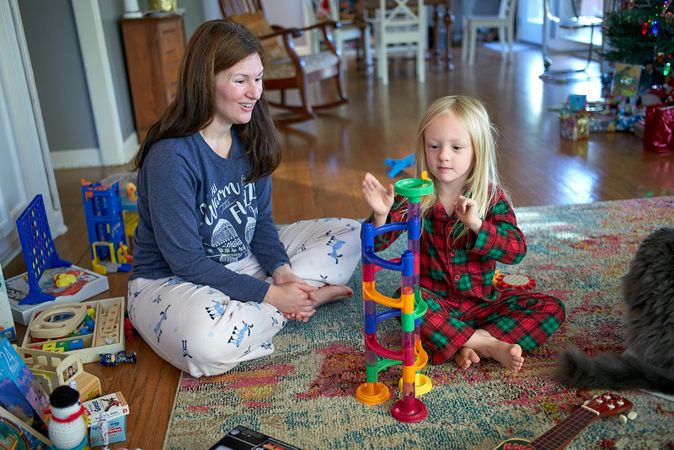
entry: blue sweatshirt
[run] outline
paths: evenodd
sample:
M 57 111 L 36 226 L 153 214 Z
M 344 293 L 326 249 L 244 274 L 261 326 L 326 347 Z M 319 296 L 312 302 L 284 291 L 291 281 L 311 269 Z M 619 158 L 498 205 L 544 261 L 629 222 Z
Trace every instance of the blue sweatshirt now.
M 253 183 L 245 183 L 244 179 L 251 169 L 250 163 L 235 132 L 232 132 L 232 145 L 229 158 L 225 159 L 216 154 L 198 133 L 185 137 L 160 140 L 153 145 L 147 155 L 138 176 L 137 199 L 139 218 L 134 245 L 134 269 L 131 278 L 158 279 L 175 275 L 186 281 L 215 288 L 237 300 L 261 302 L 269 289 L 266 282 L 228 270 L 224 265 L 255 255 L 262 267 L 269 274 L 289 259 L 279 238 L 272 216 L 272 188 L 271 177 L 264 177 Z

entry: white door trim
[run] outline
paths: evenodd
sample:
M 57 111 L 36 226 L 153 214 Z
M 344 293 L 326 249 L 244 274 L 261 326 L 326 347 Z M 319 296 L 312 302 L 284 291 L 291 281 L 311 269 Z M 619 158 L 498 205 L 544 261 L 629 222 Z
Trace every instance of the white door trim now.
M 4 199 L 12 198 L 12 204 L 5 202 L 6 221 L 15 220 L 36 194 L 42 194 L 51 231 L 54 238 L 66 232 L 53 170 L 36 87 L 17 0 L 0 1 L 0 46 L 3 50 L 0 60 L 0 98 L 3 114 L 0 114 L 2 133 L 7 144 L 0 149 L 0 155 L 5 164 L 16 164 L 20 172 L 16 173 L 18 181 L 11 186 L 13 192 L 0 192 Z M 13 231 L 0 239 L 0 263 L 7 263 L 21 250 L 17 233 Z
M 122 127 L 116 102 L 115 91 L 98 1 L 80 0 L 71 0 L 88 87 L 89 96 L 92 107 L 100 152 L 100 158 L 104 166 L 126 164 L 134 154 L 128 154 L 122 134 Z

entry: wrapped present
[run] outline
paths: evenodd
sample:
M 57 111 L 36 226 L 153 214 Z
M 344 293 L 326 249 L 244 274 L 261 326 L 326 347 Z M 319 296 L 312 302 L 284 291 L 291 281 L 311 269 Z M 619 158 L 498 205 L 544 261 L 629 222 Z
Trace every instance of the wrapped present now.
M 674 151 L 674 104 L 670 105 L 654 105 L 647 108 L 644 133 L 644 151 L 656 153 L 668 153 Z
M 585 111 L 587 103 L 587 99 L 586 95 L 572 94 L 568 96 L 568 104 L 569 108 L 572 112 Z
M 616 131 L 633 131 L 633 125 L 644 117 L 641 115 L 625 115 L 619 114 L 617 118 L 616 125 Z
M 631 97 L 638 95 L 642 71 L 642 67 L 639 65 L 633 65 L 621 63 L 615 63 L 615 72 L 613 80 L 612 92 L 614 96 Z
M 637 136 L 641 137 L 642 138 L 644 137 L 645 127 L 645 119 L 642 118 L 642 119 L 637 122 L 633 125 L 633 133 Z
M 616 132 L 616 115 L 612 114 L 589 114 L 589 130 L 591 133 L 598 132 Z
M 584 113 L 571 113 L 567 111 L 562 111 L 560 114 L 560 134 L 563 139 L 576 140 L 589 138 L 589 117 Z

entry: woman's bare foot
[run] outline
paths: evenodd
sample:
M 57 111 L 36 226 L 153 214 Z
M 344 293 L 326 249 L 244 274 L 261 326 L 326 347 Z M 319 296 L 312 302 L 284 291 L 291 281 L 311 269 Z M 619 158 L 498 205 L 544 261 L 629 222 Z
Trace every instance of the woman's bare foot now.
M 522 355 L 522 348 L 517 344 L 512 344 L 499 340 L 495 338 L 485 330 L 478 329 L 464 345 L 464 347 L 468 347 L 473 349 L 482 355 L 497 360 L 506 368 L 515 372 L 521 370 L 525 361 Z
M 467 369 L 473 364 L 479 363 L 480 359 L 477 353 L 472 348 L 462 347 L 456 355 L 455 354 L 454 360 L 457 365 L 460 369 Z
M 322 287 L 310 293 L 309 292 L 309 297 L 316 302 L 316 307 L 320 306 L 327 303 L 348 298 L 353 295 L 353 290 L 349 287 L 345 285 L 326 285 Z

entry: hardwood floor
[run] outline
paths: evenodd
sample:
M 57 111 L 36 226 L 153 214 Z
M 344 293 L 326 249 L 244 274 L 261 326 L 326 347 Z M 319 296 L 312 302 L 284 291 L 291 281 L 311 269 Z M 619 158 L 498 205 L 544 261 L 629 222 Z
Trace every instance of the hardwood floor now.
M 357 70 L 351 60 L 346 76 L 346 87 L 350 103 L 320 116 L 315 120 L 280 130 L 284 151 L 284 162 L 274 175 L 274 212 L 277 223 L 287 223 L 303 218 L 327 216 L 364 217 L 369 213 L 361 197 L 361 181 L 365 171 L 371 171 L 382 180 L 387 180 L 384 158 L 401 158 L 414 151 L 416 127 L 424 111 L 436 97 L 451 94 L 476 95 L 484 100 L 500 133 L 500 173 L 516 207 L 551 204 L 589 203 L 596 201 L 674 194 L 674 155 L 660 156 L 642 152 L 642 139 L 629 133 L 593 134 L 588 141 L 573 142 L 560 140 L 558 115 L 547 108 L 561 105 L 569 93 L 585 94 L 592 100 L 600 96 L 599 80 L 567 85 L 544 83 L 537 78 L 543 69 L 540 52 L 534 48 L 516 53 L 511 65 L 502 60 L 499 53 L 479 47 L 474 67 L 467 67 L 456 60 L 456 68 L 450 72 L 428 62 L 426 84 L 418 84 L 414 78 L 414 60 L 395 60 L 390 65 L 390 83 L 388 87 L 378 84 L 375 77 Z M 127 344 L 127 350 L 138 353 L 138 364 L 106 368 L 90 363 L 85 369 L 100 377 L 105 392 L 121 390 L 130 402 L 131 413 L 127 421 L 127 441 L 114 447 L 142 448 L 146 450 L 161 448 L 180 372 L 153 354 L 140 338 Z M 57 170 L 56 175 L 68 233 L 55 241 L 61 256 L 85 267 L 90 265 L 79 183 L 81 178 L 99 180 L 112 173 L 125 171 L 124 167 Z M 111 290 L 100 297 L 126 296 L 126 275 L 113 273 L 109 277 Z M 4 270 L 6 278 L 21 272 L 23 264 L 20 257 Z M 584 64 L 582 59 L 556 57 L 555 64 L 559 67 Z M 455 57 L 460 55 L 460 49 L 454 49 Z

